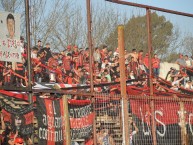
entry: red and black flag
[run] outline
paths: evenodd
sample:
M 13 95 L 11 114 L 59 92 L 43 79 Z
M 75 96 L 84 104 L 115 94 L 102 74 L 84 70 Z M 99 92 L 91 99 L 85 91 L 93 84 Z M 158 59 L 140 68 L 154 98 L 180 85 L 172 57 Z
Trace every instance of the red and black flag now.
M 32 134 L 34 132 L 33 125 L 34 114 L 33 110 L 33 106 L 31 105 L 29 105 L 25 107 L 16 109 L 17 108 L 11 108 L 13 107 L 8 104 L 7 104 L 2 101 L 2 112 L 4 121 L 6 125 L 6 126 L 10 126 L 13 130 L 18 130 L 20 135 L 24 136 L 28 136 Z
M 93 107 L 90 101 L 88 100 L 70 100 L 72 101 L 68 101 L 69 105 L 70 124 L 71 131 L 71 135 L 72 139 L 85 139 L 89 138 L 92 134 L 93 130 L 93 122 L 94 118 Z
M 193 103 L 188 103 L 184 102 L 184 108 L 180 102 L 170 101 L 161 100 L 163 101 L 154 100 L 154 115 L 156 134 L 156 140 L 158 145 L 181 145 L 182 143 L 181 132 L 182 128 L 186 130 L 186 136 L 189 141 L 190 144 L 193 144 Z M 146 144 L 153 144 L 152 125 L 152 111 L 151 107 L 150 102 L 149 100 L 140 100 L 134 99 L 136 100 L 130 100 L 130 106 L 132 111 L 130 112 L 132 115 L 133 121 L 136 125 L 139 130 L 139 132 L 133 136 L 133 140 L 135 144 L 143 145 Z
M 37 97 L 37 118 L 38 122 L 39 130 L 38 130 L 39 144 L 44 145 L 64 145 L 66 144 L 65 139 L 65 132 L 64 115 L 62 99 L 53 99 L 43 98 Z

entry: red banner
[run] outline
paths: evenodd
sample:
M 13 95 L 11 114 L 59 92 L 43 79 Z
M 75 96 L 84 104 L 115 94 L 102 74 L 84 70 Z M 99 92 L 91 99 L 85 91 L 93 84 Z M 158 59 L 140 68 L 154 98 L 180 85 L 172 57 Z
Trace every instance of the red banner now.
M 13 111 L 12 113 L 13 108 L 12 110 L 10 107 L 4 107 L 6 108 L 2 110 L 3 118 L 4 121 L 6 125 L 7 125 L 11 126 L 14 130 L 18 130 L 20 134 L 24 136 L 31 135 L 33 132 L 33 126 L 34 112 L 32 110 L 28 110 L 31 111 L 27 113 L 23 113 L 18 109 L 14 109 L 14 113 Z M 4 110 L 7 109 L 9 110 Z
M 37 97 L 37 115 L 38 125 L 39 129 L 38 130 L 39 144 L 46 145 L 65 145 L 66 143 L 65 137 L 64 135 L 65 131 L 64 120 L 64 114 L 63 107 L 62 98 L 58 99 L 48 99 Z
M 92 113 L 87 116 L 80 118 L 70 118 L 70 124 L 71 128 L 75 129 L 88 127 L 89 126 L 93 125 L 94 113 Z
M 179 123 L 180 122 L 180 118 L 183 111 L 181 110 L 181 106 L 180 102 L 162 101 L 154 101 L 155 117 L 157 127 L 158 126 L 164 124 L 166 125 Z M 130 101 L 131 105 L 132 113 L 136 115 L 137 117 L 146 123 L 149 124 L 149 122 L 151 115 L 150 102 L 146 101 L 134 100 L 132 100 Z M 184 114 L 186 122 L 189 123 L 193 124 L 193 105 L 190 103 L 184 103 Z
M 92 129 L 93 127 L 94 115 L 93 110 L 93 106 L 92 106 L 90 101 L 88 100 L 73 100 L 73 103 L 69 104 L 69 111 L 70 119 L 71 135 L 72 139 L 76 139 L 78 138 L 85 139 L 89 138 L 93 131 Z M 79 105 L 77 105 L 77 102 L 79 102 Z
M 22 101 L 28 101 L 29 99 L 28 98 L 28 94 L 24 93 L 12 92 L 10 91 L 0 90 L 0 94 L 3 95 L 10 97 L 16 98 L 21 100 Z M 34 95 L 33 97 L 33 101 L 36 101 L 36 97 Z
M 91 104 L 91 101 L 89 100 L 76 100 L 70 99 L 72 100 L 68 100 L 68 103 L 74 105 L 86 105 Z

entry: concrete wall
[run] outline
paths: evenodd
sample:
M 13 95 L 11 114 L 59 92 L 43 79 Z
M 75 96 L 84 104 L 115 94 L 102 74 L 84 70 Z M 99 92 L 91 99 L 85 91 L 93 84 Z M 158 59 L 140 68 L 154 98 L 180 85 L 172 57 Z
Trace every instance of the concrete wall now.
M 173 63 L 164 62 L 160 64 L 160 77 L 164 79 L 165 79 L 166 76 L 171 67 L 173 67 L 177 69 L 175 70 L 179 70 L 179 65 L 174 63 Z

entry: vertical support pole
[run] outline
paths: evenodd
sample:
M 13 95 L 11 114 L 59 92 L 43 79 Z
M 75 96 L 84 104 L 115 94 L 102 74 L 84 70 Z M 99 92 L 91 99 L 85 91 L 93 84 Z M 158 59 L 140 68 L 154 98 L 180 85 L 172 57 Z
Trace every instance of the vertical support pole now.
M 180 106 L 180 112 L 179 117 L 180 115 L 180 120 L 181 134 L 181 139 L 182 145 L 188 145 L 187 138 L 186 140 L 187 133 L 186 126 L 185 117 L 185 113 L 186 113 L 184 109 L 184 102 L 181 101 L 179 102 Z
M 148 38 L 148 50 L 149 62 L 148 60 L 149 64 L 148 63 L 149 67 L 148 65 L 149 69 L 149 78 L 150 92 L 151 97 L 153 94 L 153 86 L 152 75 L 153 77 L 152 72 L 152 60 L 151 62 L 152 58 L 152 50 L 153 52 L 152 47 L 152 39 L 151 24 L 151 11 L 148 9 L 146 9 L 147 24 Z
M 63 101 L 64 117 L 65 121 L 65 132 L 64 130 L 65 134 L 66 140 L 66 145 L 71 145 L 71 140 L 70 125 L 69 115 L 68 106 L 68 102 L 67 95 L 63 95 L 62 100 L 63 98 L 62 102 Z
M 89 65 L 90 71 L 89 69 L 90 75 L 90 88 L 91 94 L 92 94 L 94 90 L 93 79 L 93 68 L 92 70 L 93 66 L 92 68 L 93 62 L 93 56 L 92 41 L 92 32 L 91 28 L 92 30 L 91 25 L 92 22 L 91 17 L 91 7 L 90 0 L 88 0 L 86 1 L 87 7 L 87 23 L 88 29 L 87 27 L 88 31 L 87 29 L 88 33 L 88 37 L 89 51 Z
M 31 75 L 31 52 L 30 48 L 31 44 L 30 37 L 30 25 L 29 10 L 29 0 L 25 0 L 25 12 L 26 16 L 25 14 L 26 24 L 26 32 L 27 48 L 27 60 L 28 76 L 28 82 L 29 98 L 29 102 L 31 103 L 33 102 L 32 97 L 32 90 Z
M 118 28 L 118 42 L 119 58 L 120 74 L 120 84 L 121 88 L 122 104 L 122 123 L 123 121 L 122 125 L 123 129 L 122 128 L 123 134 L 123 145 L 129 145 L 129 137 L 128 114 L 128 102 L 126 96 L 127 98 L 126 89 L 126 78 L 125 69 L 126 71 L 125 66 L 125 54 L 124 37 L 124 27 L 123 25 L 119 25 Z
M 90 71 L 89 69 L 90 75 L 90 91 L 92 95 L 94 91 L 93 73 L 93 50 L 92 46 L 93 48 L 92 41 L 92 26 L 91 11 L 91 2 L 90 0 L 86 0 L 87 12 L 87 27 L 88 35 L 87 33 L 88 37 L 89 51 L 89 65 Z M 95 114 L 93 122 L 93 135 L 94 145 L 96 145 L 97 144 L 96 139 L 97 141 L 96 136 L 96 120 L 95 105 L 95 99 L 96 98 L 92 97 L 93 110 L 94 114 Z
M 149 78 L 150 92 L 150 96 L 153 97 L 153 82 L 152 78 L 153 80 L 152 69 L 152 60 L 151 62 L 152 58 L 152 39 L 151 24 L 151 13 L 150 9 L 146 9 L 147 24 L 148 38 L 148 47 L 149 63 Z M 151 109 L 151 121 L 152 131 L 153 141 L 153 145 L 157 145 L 156 135 L 156 131 L 155 116 L 154 102 L 152 99 L 150 103 Z

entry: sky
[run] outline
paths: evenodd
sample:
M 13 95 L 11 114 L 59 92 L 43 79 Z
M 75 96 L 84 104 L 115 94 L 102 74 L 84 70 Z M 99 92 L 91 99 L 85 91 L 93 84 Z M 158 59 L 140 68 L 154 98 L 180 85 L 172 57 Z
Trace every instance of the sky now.
M 188 13 L 193 14 L 193 1 L 191 0 L 122 0 L 125 1 L 132 2 L 142 4 L 158 7 L 173 10 Z M 178 16 L 173 14 L 169 14 L 162 12 L 158 12 L 159 15 L 163 15 L 169 20 L 177 27 L 179 28 L 183 35 L 188 34 L 193 35 L 193 26 L 192 28 L 193 22 L 193 18 L 186 17 L 182 16 Z M 108 2 L 105 2 L 105 0 L 91 0 L 92 5 L 93 7 L 97 4 L 101 4 L 102 6 L 109 7 L 113 7 L 119 11 L 127 12 L 128 14 L 128 15 L 132 12 L 137 14 L 140 10 L 140 13 L 144 13 L 145 15 L 145 9 L 135 8 L 135 7 L 119 5 Z M 86 6 L 86 0 L 77 0 L 77 4 L 79 4 L 83 6 L 83 7 Z
M 191 0 L 124 0 L 126 1 L 138 3 L 152 6 L 156 6 L 157 7 L 169 9 L 179 11 L 193 14 L 193 1 Z
M 148 5 L 163 8 L 177 11 L 193 14 L 193 1 L 191 0 L 125 0 L 125 1 Z M 161 12 L 160 13 L 161 15 L 165 15 L 167 19 L 171 20 L 175 26 L 179 27 L 179 28 L 181 32 L 186 34 L 187 33 L 191 33 L 192 36 L 193 34 L 193 26 L 192 28 L 193 22 L 193 18 L 186 17 L 182 16 L 178 16 L 173 14 L 168 14 Z

